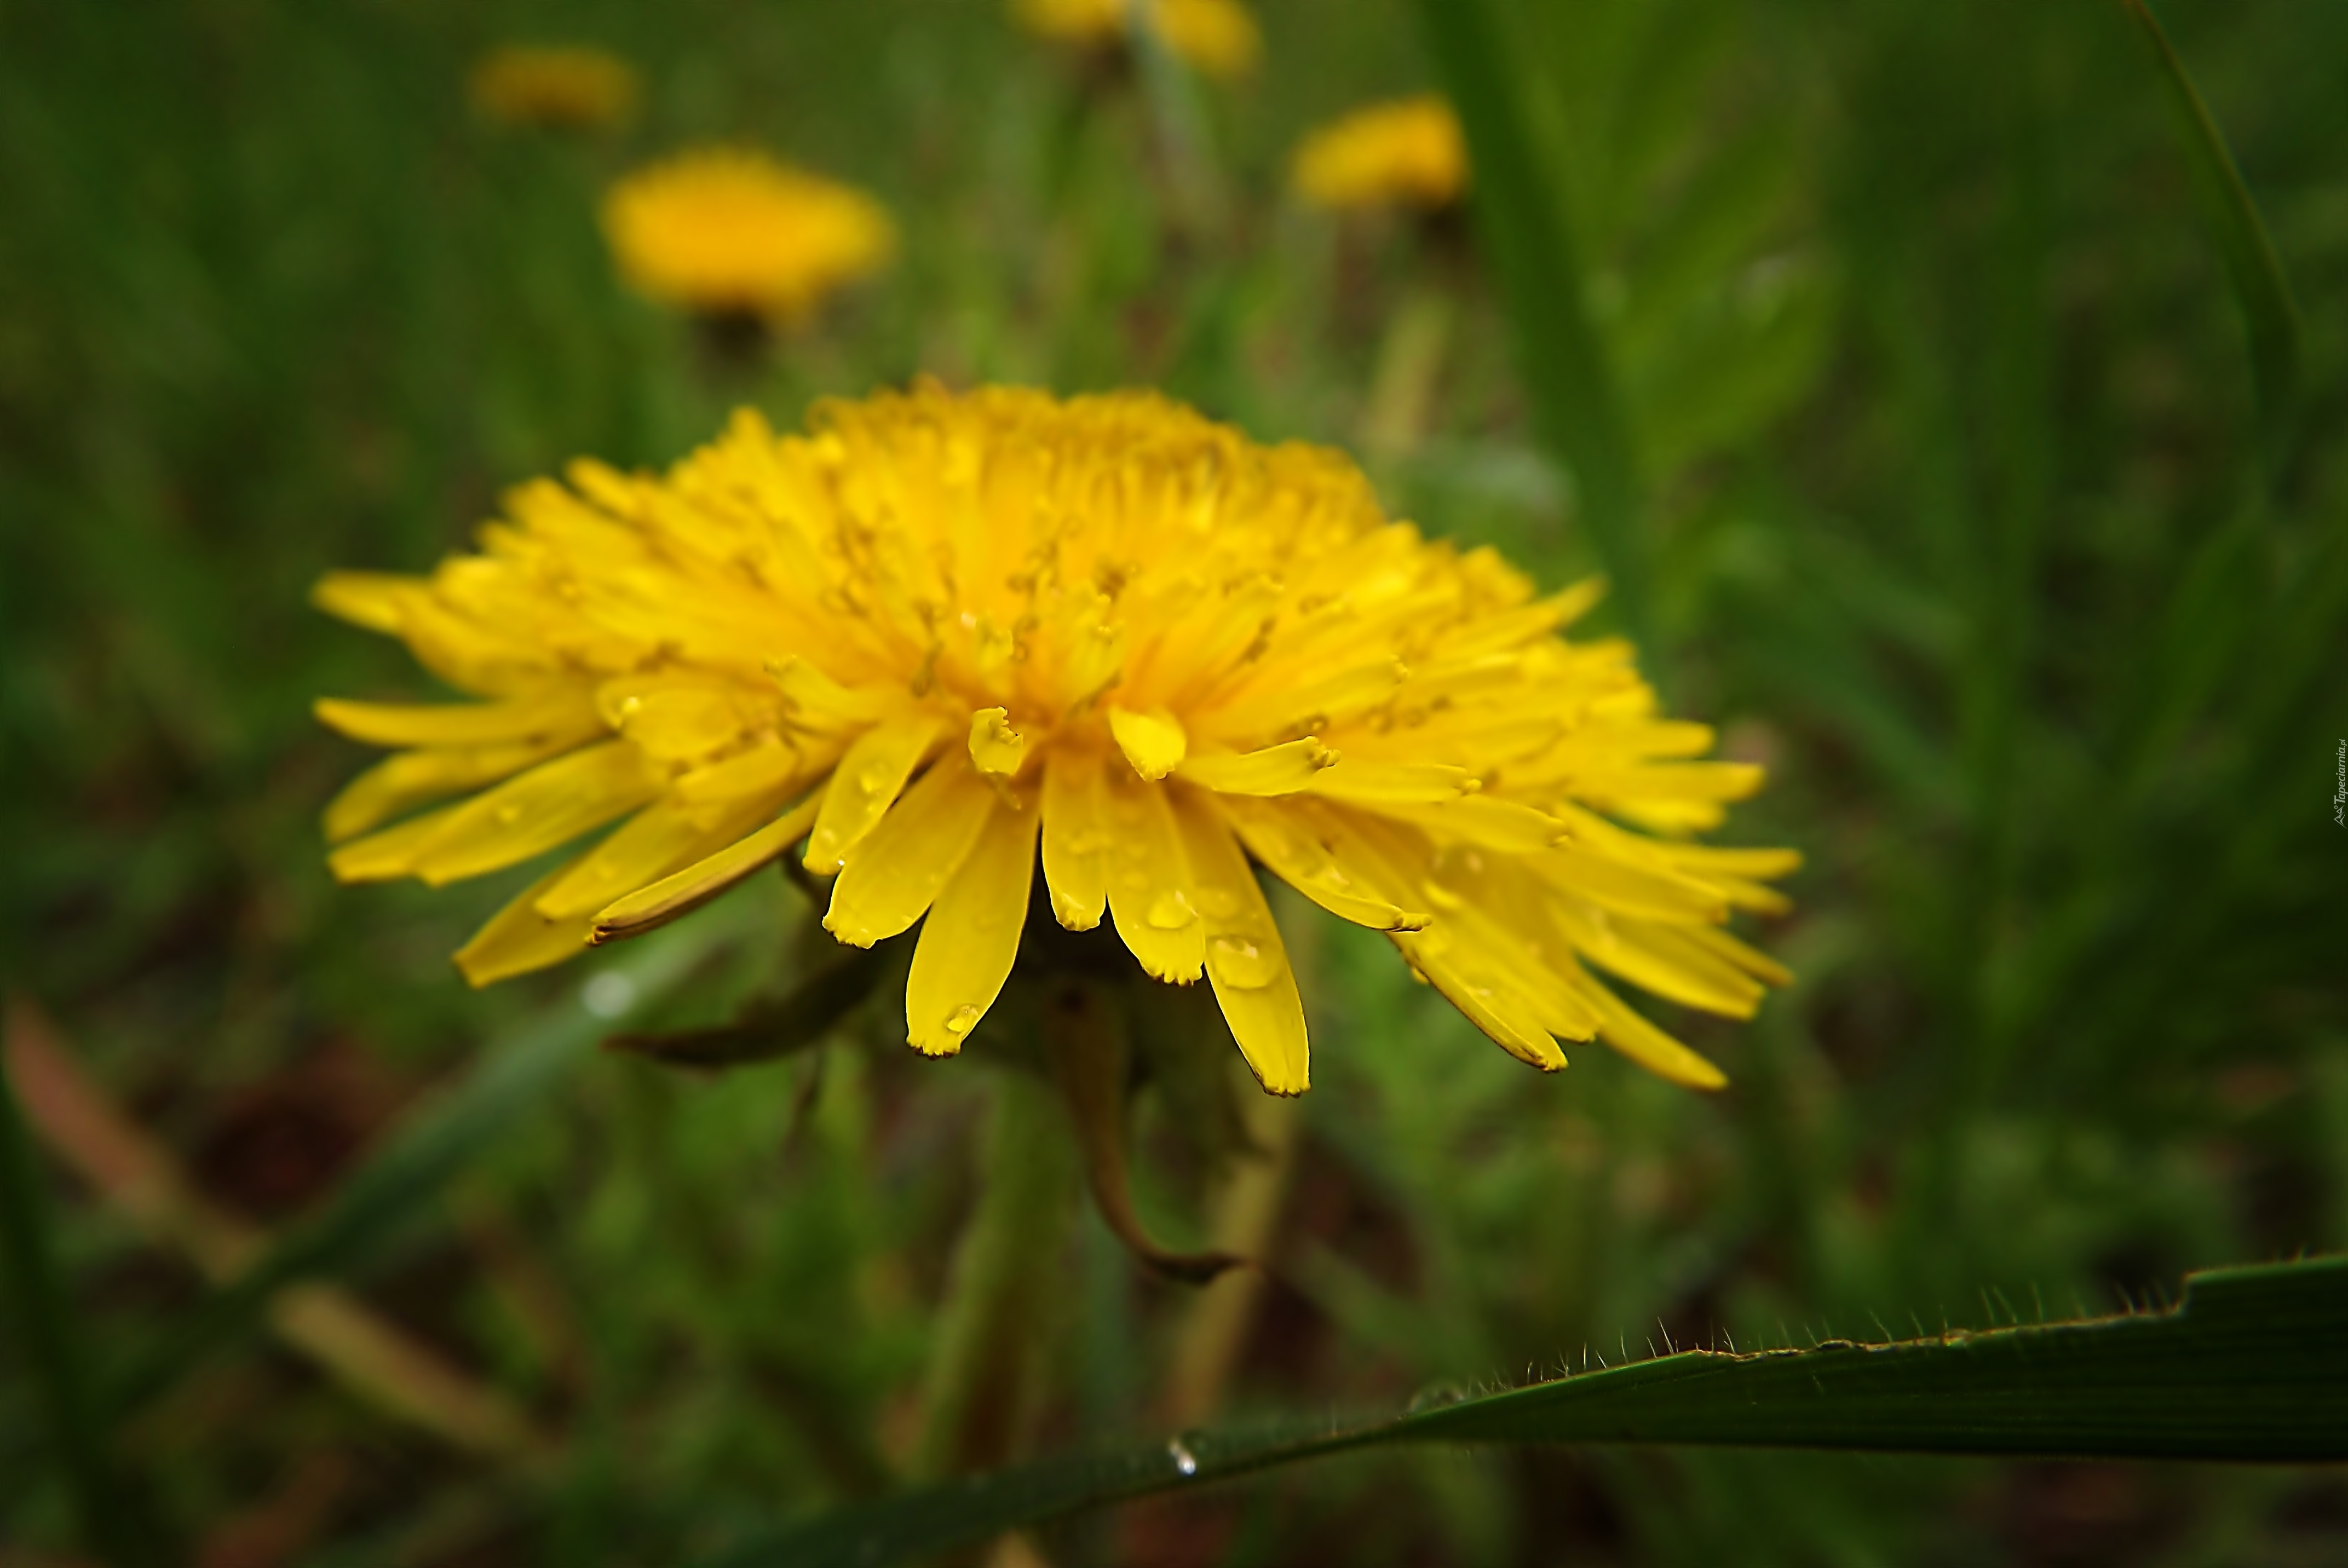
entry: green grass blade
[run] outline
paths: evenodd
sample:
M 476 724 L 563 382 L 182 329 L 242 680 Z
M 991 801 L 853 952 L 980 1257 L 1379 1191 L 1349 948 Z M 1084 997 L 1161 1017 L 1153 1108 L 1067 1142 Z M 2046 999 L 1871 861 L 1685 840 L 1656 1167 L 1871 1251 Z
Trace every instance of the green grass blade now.
M 1628 1367 L 1585 1391 L 1570 1378 L 1447 1409 L 1409 1420 L 1414 1438 L 1451 1441 L 1635 1441 L 1979 1453 L 2326 1462 L 2348 1457 L 2348 1257 L 2214 1272 L 2188 1278 L 2185 1301 L 2174 1311 L 1869 1345 L 1833 1341 L 1814 1349 L 1737 1357 L 1700 1351 Z
M 49 1236 L 46 1200 L 15 1091 L 5 1071 L 0 1071 L 0 1295 L 15 1327 L 86 1543 L 108 1563 L 121 1563 L 146 1560 L 118 1474 L 108 1451 L 103 1423 L 90 1385 L 74 1315 L 64 1297 Z
M 1056 1460 L 838 1512 L 736 1548 L 705 1567 L 871 1568 L 981 1542 L 1003 1532 L 1103 1504 L 1352 1450 L 1397 1443 L 1659 1443 L 1941 1453 L 2329 1462 L 2348 1459 L 2348 1256 L 2195 1275 L 2175 1310 L 1866 1345 L 1830 1340 L 1811 1350 L 1690 1351 L 1363 1423 L 1291 1423 L 1223 1435 L 1187 1435 L 1148 1447 Z
M 256 1265 L 189 1313 L 175 1329 L 132 1361 L 112 1382 L 108 1409 L 124 1412 L 160 1391 L 222 1344 L 254 1328 L 271 1296 L 297 1280 L 341 1273 L 372 1256 L 520 1112 L 541 1101 L 559 1078 L 611 1030 L 611 1022 L 568 998 L 513 1041 L 489 1049 L 467 1081 L 404 1125 L 371 1160 L 345 1181 L 317 1211 L 286 1234 Z M 631 982 L 638 1005 L 670 989 L 705 950 L 696 938 L 678 938 L 652 949 L 633 965 L 614 970 Z
M 2246 326 L 2256 390 L 2271 441 L 2286 436 L 2297 405 L 2302 347 L 2301 321 L 2273 243 L 2219 128 L 2146 0 L 2124 0 L 2161 71 L 2185 152 Z
M 1584 272 L 1569 218 L 1536 151 L 1519 96 L 1519 77 L 1507 65 L 1487 0 L 1418 0 L 1423 30 L 1466 135 L 1473 173 L 1471 200 L 1487 259 L 1498 281 L 1515 327 L 1516 352 L 1540 437 L 1572 472 L 1581 518 L 1613 588 L 1615 601 L 1632 636 L 1644 642 L 1651 611 L 1647 541 L 1643 532 L 1642 489 L 1632 432 L 1615 372 L 1587 309 Z

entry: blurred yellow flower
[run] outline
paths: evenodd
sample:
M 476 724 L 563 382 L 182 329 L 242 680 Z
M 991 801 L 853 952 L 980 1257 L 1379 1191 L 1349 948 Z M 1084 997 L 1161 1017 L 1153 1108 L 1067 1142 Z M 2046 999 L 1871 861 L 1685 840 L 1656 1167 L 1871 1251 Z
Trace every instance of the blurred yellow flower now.
M 594 128 L 621 123 L 633 114 L 640 92 L 637 74 L 626 61 L 605 50 L 584 46 L 551 47 L 507 46 L 492 50 L 479 60 L 469 77 L 469 93 L 477 110 L 486 117 L 509 123 L 565 128 Z
M 1262 56 L 1262 36 L 1252 15 L 1236 0 L 1153 0 L 1147 20 L 1170 54 L 1208 77 L 1229 80 L 1252 73 Z M 1013 13 L 1019 24 L 1035 36 L 1063 45 L 1097 50 L 1122 47 L 1141 18 L 1137 15 L 1138 0 L 1014 0 Z
M 1361 108 L 1308 135 L 1293 156 L 1292 182 L 1299 194 L 1313 205 L 1336 210 L 1399 205 L 1432 210 L 1447 206 L 1460 199 L 1468 179 L 1466 149 L 1456 114 L 1442 98 L 1430 95 Z
M 865 193 L 744 149 L 712 148 L 688 151 L 631 173 L 611 188 L 602 205 L 602 225 L 622 272 L 637 290 L 654 300 L 707 313 L 749 313 L 787 321 L 802 316 L 833 289 L 881 268 L 895 251 L 895 228 L 885 210 Z
M 1558 1040 L 1599 1038 L 1671 1080 L 1713 1087 L 1718 1071 L 1619 999 L 1593 968 L 1686 1005 L 1746 1017 L 1781 968 L 1724 931 L 1729 910 L 1784 907 L 1764 883 L 1798 863 L 1790 851 L 1704 847 L 1686 839 L 1760 784 L 1757 767 L 1708 760 L 1709 728 L 1663 718 L 1626 643 L 1558 635 L 1598 595 L 1591 583 L 1545 599 L 1488 548 L 1462 553 L 1386 518 L 1348 457 L 1301 444 L 1265 447 L 1148 392 L 1083 397 L 921 386 L 818 407 L 806 434 L 778 436 L 755 411 L 662 477 L 584 462 L 509 493 L 504 518 L 428 578 L 337 572 L 316 590 L 329 611 L 405 641 L 426 668 L 479 702 L 441 706 L 322 701 L 319 717 L 351 738 L 402 750 L 347 786 L 325 817 L 338 877 L 445 883 L 509 868 L 616 822 L 617 830 L 536 879 L 457 956 L 475 985 L 542 967 L 671 919 L 793 849 L 832 883 L 824 925 L 839 941 L 867 947 L 922 922 L 905 996 L 909 1043 L 932 1055 L 956 1051 L 1012 973 L 1039 856 L 1052 916 L 1080 931 L 1107 917 L 1143 970 L 1163 981 L 1209 980 L 1250 1067 L 1273 1093 L 1307 1088 L 1307 1039 L 1296 983 L 1250 858 L 1333 914 L 1386 934 L 1411 967 L 1508 1050 L 1544 1070 L 1565 1065 Z

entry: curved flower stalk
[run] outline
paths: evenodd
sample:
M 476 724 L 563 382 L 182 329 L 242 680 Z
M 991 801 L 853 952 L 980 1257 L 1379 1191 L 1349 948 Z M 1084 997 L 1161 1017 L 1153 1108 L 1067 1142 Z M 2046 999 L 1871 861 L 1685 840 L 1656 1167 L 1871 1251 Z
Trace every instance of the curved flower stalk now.
M 1784 970 L 1723 928 L 1732 909 L 1776 910 L 1790 851 L 1706 847 L 1690 839 L 1761 783 L 1756 767 L 1704 759 L 1712 731 L 1662 716 L 1624 642 L 1560 635 L 1598 596 L 1592 583 L 1544 598 L 1489 548 L 1461 552 L 1385 517 L 1350 459 L 1300 444 L 1266 447 L 1147 392 L 1070 399 L 1000 387 L 959 395 L 928 384 L 818 407 L 805 434 L 778 436 L 754 412 L 664 476 L 622 474 L 591 460 L 510 493 L 505 516 L 428 578 L 335 573 L 317 589 L 325 609 L 403 641 L 472 703 L 416 706 L 322 701 L 320 717 L 350 737 L 402 750 L 350 784 L 326 814 L 339 877 L 448 882 L 510 867 L 617 824 L 520 894 L 457 956 L 474 984 L 543 967 L 676 917 L 789 852 L 831 882 L 825 928 L 860 948 L 921 926 L 906 993 L 907 1040 L 932 1056 L 957 1051 L 1012 975 L 1039 861 L 1051 915 L 1074 930 L 1108 923 L 1148 975 L 1178 985 L 1205 979 L 1261 1084 L 1286 1095 L 1309 1084 L 1305 1017 L 1255 866 L 1335 916 L 1385 933 L 1410 966 L 1510 1053 L 1546 1071 L 1566 1064 L 1560 1041 L 1601 1040 L 1669 1079 L 1713 1087 L 1718 1070 L 1622 1002 L 1598 970 L 1710 1011 L 1746 1017 Z

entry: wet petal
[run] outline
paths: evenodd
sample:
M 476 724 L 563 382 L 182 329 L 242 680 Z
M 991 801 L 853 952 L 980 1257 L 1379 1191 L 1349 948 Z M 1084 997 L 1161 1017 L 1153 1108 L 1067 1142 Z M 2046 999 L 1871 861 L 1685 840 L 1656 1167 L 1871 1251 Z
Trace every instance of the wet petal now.
M 462 803 L 413 819 L 337 848 L 328 857 L 329 869 L 337 880 L 347 884 L 390 880 L 412 875 L 417 856 L 467 807 Z
M 417 853 L 414 874 L 433 886 L 501 869 L 558 846 L 648 802 L 662 791 L 664 780 L 645 764 L 638 750 L 625 742 L 612 742 L 574 752 L 530 771 L 453 809 L 445 825 Z
M 1056 749 L 1046 761 L 1042 794 L 1042 860 L 1056 919 L 1074 931 L 1095 929 L 1107 907 L 1110 870 L 1111 824 L 1102 758 L 1097 753 Z
M 927 910 L 943 885 L 968 855 L 997 798 L 993 786 L 961 756 L 949 753 L 917 782 L 858 846 L 834 885 L 824 925 L 840 941 L 863 948 L 908 929 Z
M 1439 925 L 1424 932 L 1396 934 L 1389 938 L 1418 972 L 1486 1035 L 1519 1059 L 1544 1071 L 1560 1071 L 1567 1065 L 1563 1052 L 1544 1025 L 1540 1006 L 1459 949 Z
M 920 712 L 887 720 L 863 733 L 848 748 L 836 768 L 808 841 L 805 867 L 821 876 L 839 871 L 850 851 L 880 821 L 943 727 L 934 713 Z
M 954 1053 L 999 995 L 1016 958 L 1034 876 L 1039 809 L 1037 802 L 997 799 L 974 845 L 939 893 L 923 924 L 908 979 L 906 1004 L 909 1044 L 932 1057 Z
M 598 693 L 598 706 L 606 723 L 650 756 L 662 762 L 695 763 L 738 744 L 760 721 L 772 722 L 773 712 L 763 714 L 722 685 L 664 681 L 662 677 L 639 678 L 606 682 Z
M 1252 855 L 1293 888 L 1338 917 L 1380 931 L 1421 929 L 1433 918 L 1425 911 L 1408 910 L 1381 897 L 1351 873 L 1315 831 L 1316 820 L 1306 803 L 1272 804 L 1241 798 L 1223 798 L 1216 803 Z
M 1267 1091 L 1282 1095 L 1302 1094 L 1309 1086 L 1309 1051 L 1306 1028 L 1293 973 L 1267 903 L 1230 829 L 1200 801 L 1183 793 L 1169 801 L 1180 832 L 1205 938 L 1205 968 L 1224 1016 L 1251 1071 Z
M 1391 933 L 1390 939 L 1409 962 L 1482 1031 L 1513 1055 L 1544 1071 L 1562 1070 L 1567 1061 L 1551 1034 L 1551 1021 L 1569 1022 L 1553 998 L 1529 991 L 1520 977 L 1489 950 L 1489 932 L 1457 917 L 1469 913 L 1457 895 L 1445 896 L 1449 907 L 1421 931 Z M 1387 899 L 1435 891 L 1432 851 L 1413 830 L 1359 811 L 1334 811 L 1326 817 L 1344 864 Z
M 384 760 L 355 779 L 339 793 L 324 812 L 324 829 L 329 843 L 341 843 L 419 806 L 449 795 L 495 783 L 546 759 L 571 743 L 559 740 L 471 746 L 433 747 L 403 752 Z
M 1183 984 L 1197 980 L 1204 967 L 1205 938 L 1191 889 L 1184 852 L 1163 785 L 1143 783 L 1123 769 L 1107 768 L 1112 831 L 1109 907 L 1117 932 L 1148 973 L 1159 979 Z
M 820 764 L 798 749 L 778 741 L 767 741 L 677 777 L 671 794 L 682 803 L 698 806 L 723 805 L 745 797 L 787 792 L 799 780 L 812 778 Z

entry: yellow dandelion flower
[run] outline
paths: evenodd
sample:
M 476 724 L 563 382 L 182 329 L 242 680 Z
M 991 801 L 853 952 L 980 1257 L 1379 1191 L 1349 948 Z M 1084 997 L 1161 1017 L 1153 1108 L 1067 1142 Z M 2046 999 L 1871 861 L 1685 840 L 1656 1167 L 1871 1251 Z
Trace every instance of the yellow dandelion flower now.
M 476 109 L 485 117 L 508 123 L 562 128 L 595 128 L 622 123 L 633 114 L 640 92 L 637 74 L 626 61 L 607 51 L 587 46 L 548 47 L 508 46 L 489 51 L 475 65 L 468 85 Z
M 1385 517 L 1349 458 L 1302 444 L 1265 447 L 1148 392 L 1075 398 L 924 385 L 819 407 L 806 433 L 779 436 L 753 411 L 662 477 L 585 462 L 510 492 L 503 518 L 428 578 L 335 573 L 318 588 L 324 609 L 405 641 L 427 668 L 479 702 L 443 706 L 322 701 L 319 717 L 349 737 L 401 750 L 345 788 L 325 816 L 338 877 L 448 882 L 509 868 L 615 823 L 615 831 L 538 878 L 457 956 L 475 985 L 545 966 L 675 917 L 798 845 L 808 871 L 833 877 L 824 927 L 861 948 L 921 926 L 905 999 L 909 1043 L 933 1056 L 955 1052 L 1012 974 L 1039 857 L 1051 915 L 1076 931 L 1107 921 L 1144 971 L 1179 985 L 1206 978 L 1251 1068 L 1277 1094 L 1308 1086 L 1306 1025 L 1255 866 L 1338 917 L 1385 933 L 1412 968 L 1509 1051 L 1544 1070 L 1565 1065 L 1559 1041 L 1599 1039 L 1679 1082 L 1716 1086 L 1717 1070 L 1622 1002 L 1597 970 L 1696 1008 L 1748 1017 L 1780 967 L 1725 931 L 1730 910 L 1784 907 L 1764 883 L 1797 864 L 1791 852 L 1703 846 L 1687 839 L 1761 783 L 1757 767 L 1709 760 L 1710 729 L 1663 717 L 1625 643 L 1559 635 L 1597 597 L 1591 584 L 1545 598 L 1488 548 L 1461 552 Z
M 895 229 L 886 211 L 865 193 L 744 149 L 714 148 L 689 151 L 629 174 L 611 189 L 602 206 L 602 225 L 621 270 L 631 284 L 651 299 L 708 313 L 746 313 L 790 321 L 803 315 L 833 289 L 881 268 L 895 251 Z
M 1294 154 L 1292 177 L 1295 190 L 1310 204 L 1334 210 L 1398 205 L 1437 210 L 1458 200 L 1467 184 L 1468 164 L 1463 137 L 1455 113 L 1442 98 L 1430 95 L 1365 108 L 1344 116 L 1306 137 Z
M 1262 35 L 1252 15 L 1238 0 L 1154 0 L 1147 20 L 1171 55 L 1208 77 L 1228 80 L 1251 74 L 1262 57 Z M 1056 44 L 1097 51 L 1122 49 L 1138 22 L 1136 0 L 1014 0 L 1014 18 L 1030 33 Z

